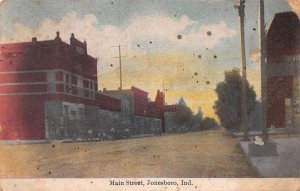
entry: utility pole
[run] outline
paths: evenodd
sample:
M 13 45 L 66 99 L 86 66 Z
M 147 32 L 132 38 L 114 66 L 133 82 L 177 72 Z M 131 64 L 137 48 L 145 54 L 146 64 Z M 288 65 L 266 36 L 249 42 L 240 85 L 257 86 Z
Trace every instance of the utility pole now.
M 164 97 L 163 98 L 164 100 L 163 101 L 165 106 L 165 85 L 163 81 L 163 93 Z
M 122 61 L 121 56 L 122 58 L 121 51 L 121 46 L 128 46 L 126 45 L 120 45 L 120 44 L 117 46 L 112 46 L 114 47 L 118 47 L 119 55 L 118 57 L 113 57 L 115 58 L 119 58 L 119 69 L 120 83 L 119 89 L 122 90 L 122 82 L 123 84 L 122 77 Z
M 267 91 L 267 86 L 266 79 L 267 81 L 266 66 L 266 40 L 265 42 L 266 36 L 265 30 L 264 11 L 264 0 L 260 0 L 260 13 L 259 11 L 260 19 L 260 51 L 261 55 L 260 59 L 261 71 L 261 126 L 263 137 L 262 136 L 264 144 L 265 143 L 268 141 L 268 136 L 266 120 L 267 100 L 267 94 L 266 89 Z
M 120 90 L 122 90 L 122 70 L 121 57 L 121 47 L 119 44 L 119 60 L 120 74 Z
M 245 11 L 244 13 L 245 5 L 245 0 L 240 0 L 240 4 L 237 6 L 234 7 L 238 9 L 240 19 L 240 23 L 241 43 L 241 60 L 242 84 L 241 103 L 241 121 L 242 127 L 244 134 L 244 140 L 247 141 L 249 140 L 249 133 L 247 121 L 248 121 L 247 111 L 246 98 L 247 97 L 246 90 L 246 78 L 247 80 L 246 73 L 246 64 L 245 45 L 245 40 L 244 27 L 244 23 Z

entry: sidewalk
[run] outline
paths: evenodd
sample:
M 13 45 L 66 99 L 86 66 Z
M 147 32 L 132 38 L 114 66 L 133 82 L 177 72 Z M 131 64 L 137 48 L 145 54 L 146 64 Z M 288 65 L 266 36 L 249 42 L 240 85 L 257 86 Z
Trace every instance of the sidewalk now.
M 287 178 L 296 177 L 300 177 L 300 137 L 295 137 L 293 138 L 289 138 L 271 139 L 278 144 L 277 146 L 278 156 L 258 157 L 252 157 L 248 156 L 248 142 L 239 142 L 240 145 L 250 162 L 262 177 L 278 177 Z
M 51 142 L 47 140 L 0 140 L 0 145 L 10 145 L 25 144 L 47 144 Z
M 273 129 L 268 129 L 268 133 L 269 135 L 284 134 L 295 134 L 300 133 L 300 128 L 277 128 Z M 251 136 L 261 136 L 262 134 L 262 132 L 260 131 L 250 131 L 249 134 Z M 243 132 L 233 132 L 233 134 L 235 137 L 239 137 L 243 136 Z

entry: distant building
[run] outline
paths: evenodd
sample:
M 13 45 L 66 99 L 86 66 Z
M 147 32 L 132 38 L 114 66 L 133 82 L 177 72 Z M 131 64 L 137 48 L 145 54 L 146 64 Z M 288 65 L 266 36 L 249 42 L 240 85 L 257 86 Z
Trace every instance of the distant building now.
M 268 103 L 267 112 L 267 127 L 283 128 L 286 127 L 300 127 L 300 47 L 300 21 L 296 14 L 292 12 L 283 12 L 275 15 L 267 34 L 267 105 Z
M 178 105 L 185 106 L 186 106 L 186 103 L 184 99 L 182 98 L 184 97 L 181 97 L 178 102 Z
M 176 105 L 166 105 L 165 102 L 165 98 L 163 93 L 159 90 L 157 90 L 155 101 L 151 101 L 148 97 L 148 92 L 147 92 L 136 87 L 131 87 L 131 89 L 119 90 L 108 90 L 104 89 L 102 94 L 113 96 L 117 96 L 115 97 L 122 100 L 122 109 L 123 117 L 132 119 L 135 116 L 152 118 L 156 118 L 161 120 L 161 125 L 163 134 L 165 132 L 165 128 L 164 113 L 167 112 L 175 112 L 176 110 Z
M 93 126 L 92 121 L 96 119 L 82 120 L 91 116 L 89 113 L 96 115 L 93 118 L 97 118 L 98 109 L 113 111 L 121 111 L 120 100 L 109 96 L 98 93 L 97 74 L 97 60 L 87 54 L 87 42 L 81 42 L 75 38 L 74 34 L 71 35 L 70 44 L 65 43 L 60 38 L 58 31 L 56 38 L 52 40 L 40 41 L 33 37 L 31 42 L 27 42 L 6 44 L 0 44 L 0 139 L 4 140 L 25 139 L 55 139 L 59 136 L 66 137 L 71 137 L 81 132 L 86 133 L 86 127 Z M 77 123 L 81 124 L 82 128 L 76 126 Z

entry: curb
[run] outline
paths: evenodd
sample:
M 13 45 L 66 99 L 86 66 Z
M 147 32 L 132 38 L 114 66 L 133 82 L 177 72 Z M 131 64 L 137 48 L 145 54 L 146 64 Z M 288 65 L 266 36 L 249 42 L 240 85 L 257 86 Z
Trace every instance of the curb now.
M 253 168 L 256 173 L 259 179 L 260 178 L 264 178 L 256 166 L 254 165 L 253 164 L 250 158 L 247 154 L 246 152 L 241 145 L 240 141 L 237 139 L 238 143 L 238 147 L 242 150 L 245 156 L 248 163 Z

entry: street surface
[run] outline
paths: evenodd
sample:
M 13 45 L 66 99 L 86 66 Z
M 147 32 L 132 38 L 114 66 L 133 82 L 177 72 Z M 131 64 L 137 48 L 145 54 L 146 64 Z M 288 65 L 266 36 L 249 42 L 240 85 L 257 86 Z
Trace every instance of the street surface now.
M 114 141 L 71 143 L 66 143 L 54 142 L 50 144 L 30 144 L 14 145 L 0 144 L 0 178 L 74 178 L 89 177 L 93 178 L 106 177 L 191 177 L 199 178 L 202 177 L 255 177 L 257 176 L 254 170 L 248 163 L 243 153 L 236 140 L 223 128 L 216 130 L 209 130 L 200 132 L 131 139 Z

